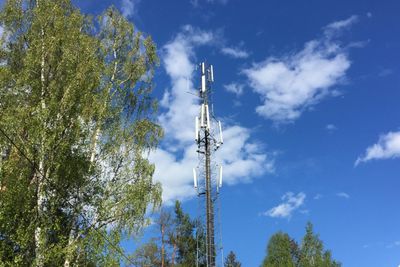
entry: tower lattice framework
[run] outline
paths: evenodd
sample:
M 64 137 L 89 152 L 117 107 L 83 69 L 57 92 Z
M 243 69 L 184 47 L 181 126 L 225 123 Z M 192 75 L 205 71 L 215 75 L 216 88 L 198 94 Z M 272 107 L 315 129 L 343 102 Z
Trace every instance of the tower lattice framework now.
M 216 267 L 216 262 L 217 250 L 220 250 L 222 256 L 222 241 L 220 229 L 219 206 L 219 195 L 222 184 L 222 166 L 216 163 L 215 153 L 223 143 L 221 122 L 216 119 L 213 112 L 212 97 L 213 92 L 212 87 L 214 80 L 214 75 L 213 66 L 204 62 L 200 64 L 200 86 L 198 90 L 199 102 L 199 112 L 195 119 L 195 138 L 199 162 L 198 166 L 193 169 L 194 184 L 199 200 L 199 204 L 200 220 L 205 227 L 205 237 L 198 236 L 197 265 L 198 266 L 199 261 L 206 262 L 208 267 Z M 199 245 L 204 243 L 198 241 L 203 237 L 205 245 L 205 256 Z M 216 244 L 216 235 L 217 237 L 217 247 Z

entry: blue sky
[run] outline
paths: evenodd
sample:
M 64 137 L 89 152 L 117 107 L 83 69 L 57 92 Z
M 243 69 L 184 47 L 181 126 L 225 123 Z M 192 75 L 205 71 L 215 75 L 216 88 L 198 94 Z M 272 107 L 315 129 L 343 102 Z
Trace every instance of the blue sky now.
M 185 210 L 195 214 L 197 204 L 192 183 L 191 170 L 197 163 L 193 138 L 194 125 L 193 121 L 198 109 L 195 97 L 187 92 L 193 92 L 199 83 L 193 66 L 205 59 L 215 66 L 214 111 L 224 124 L 225 143 L 216 158 L 224 165 L 224 184 L 221 196 L 223 242 L 225 253 L 234 250 L 244 266 L 260 266 L 268 239 L 274 232 L 282 230 L 299 240 L 303 234 L 306 222 L 311 221 L 328 249 L 332 249 L 334 258 L 351 267 L 396 267 L 400 265 L 400 176 L 400 87 L 400 15 L 400 2 L 394 0 L 378 1 L 296 1 L 278 0 L 258 1 L 220 0 L 167 1 L 145 0 L 91 1 L 76 1 L 84 12 L 97 14 L 113 3 L 142 31 L 152 36 L 159 50 L 161 65 L 156 74 L 154 94 L 161 100 L 160 123 L 165 127 L 166 137 L 159 150 L 150 156 L 157 166 L 156 178 L 163 183 L 165 201 L 183 200 Z

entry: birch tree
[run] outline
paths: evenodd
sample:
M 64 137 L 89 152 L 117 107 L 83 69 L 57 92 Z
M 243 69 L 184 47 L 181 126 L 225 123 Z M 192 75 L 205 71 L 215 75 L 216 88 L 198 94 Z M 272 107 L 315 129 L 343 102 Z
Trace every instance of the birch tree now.
M 147 160 L 147 153 L 156 147 L 163 131 L 156 121 L 157 104 L 151 95 L 154 70 L 158 63 L 155 46 L 151 38 L 138 31 L 114 8 L 109 8 L 96 20 L 84 15 L 67 0 L 7 0 L 0 15 L 0 23 L 3 30 L 0 43 L 0 128 L 4 131 L 0 135 L 0 261 L 7 265 L 65 266 L 94 264 L 106 266 L 119 265 L 122 258 L 119 242 L 137 233 L 148 223 L 145 215 L 149 207 L 160 205 L 161 186 L 153 181 L 154 165 Z
M 322 241 L 317 234 L 314 233 L 313 229 L 313 225 L 309 222 L 306 227 L 306 232 L 300 245 L 286 233 L 280 232 L 276 233 L 271 237 L 267 246 L 267 254 L 262 264 L 265 267 L 285 266 L 302 267 L 340 267 L 341 265 L 339 262 L 333 259 L 330 251 L 325 249 Z

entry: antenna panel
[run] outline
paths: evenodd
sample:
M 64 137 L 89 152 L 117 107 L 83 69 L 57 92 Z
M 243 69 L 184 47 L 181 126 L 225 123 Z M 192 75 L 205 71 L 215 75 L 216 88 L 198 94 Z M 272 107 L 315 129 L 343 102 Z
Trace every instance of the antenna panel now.
M 223 137 L 222 130 L 221 121 L 218 121 L 219 127 L 220 141 L 221 144 L 223 144 Z
M 205 93 L 206 89 L 206 78 L 204 74 L 201 76 L 201 89 L 202 93 Z
M 211 82 L 214 82 L 213 65 L 211 65 L 210 68 L 210 76 Z
M 201 120 L 200 125 L 203 129 L 205 126 L 205 120 L 204 122 L 205 114 L 205 106 L 203 103 L 201 106 Z
M 222 186 L 222 178 L 223 170 L 222 165 L 220 165 L 219 174 L 219 182 L 218 185 L 220 189 Z
M 199 119 L 197 115 L 195 118 L 195 141 L 198 142 L 199 138 Z
M 196 170 L 197 169 L 193 168 L 193 174 L 194 184 L 194 188 L 198 189 L 197 188 L 198 186 L 197 183 L 197 175 Z
M 210 130 L 210 126 L 211 122 L 210 124 L 209 110 L 208 105 L 205 105 L 206 110 L 207 122 L 207 126 L 208 130 Z
M 202 75 L 205 75 L 205 64 L 203 61 L 201 64 L 201 69 Z

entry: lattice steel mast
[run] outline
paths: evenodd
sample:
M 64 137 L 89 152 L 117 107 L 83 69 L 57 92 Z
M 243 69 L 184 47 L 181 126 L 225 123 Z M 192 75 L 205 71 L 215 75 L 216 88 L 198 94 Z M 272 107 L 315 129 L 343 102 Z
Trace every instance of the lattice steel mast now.
M 213 160 L 213 154 L 223 143 L 221 122 L 216 120 L 213 113 L 211 99 L 212 89 L 211 85 L 214 81 L 213 65 L 207 66 L 204 62 L 200 64 L 201 84 L 199 89 L 200 107 L 199 116 L 195 118 L 196 130 L 195 139 L 198 147 L 197 151 L 199 156 L 199 166 L 193 170 L 194 178 L 194 185 L 197 190 L 198 195 L 201 199 L 205 196 L 205 215 L 206 237 L 206 259 L 208 267 L 216 267 L 215 224 L 214 204 L 218 197 L 219 189 L 222 185 L 222 167 L 217 165 Z M 219 175 L 217 177 L 217 171 L 219 171 Z

